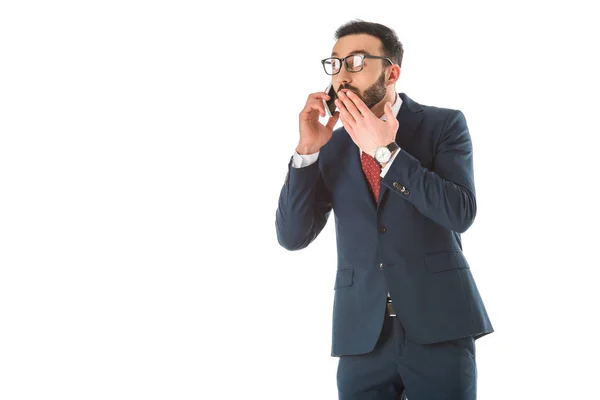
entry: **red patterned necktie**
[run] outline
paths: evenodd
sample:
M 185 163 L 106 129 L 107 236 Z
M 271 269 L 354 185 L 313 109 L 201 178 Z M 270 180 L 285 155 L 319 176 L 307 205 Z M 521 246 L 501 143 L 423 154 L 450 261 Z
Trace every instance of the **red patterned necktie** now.
M 379 197 L 379 193 L 381 177 L 381 168 L 375 159 L 371 156 L 364 152 L 361 152 L 361 158 L 363 171 L 369 183 L 373 195 L 376 203 L 377 203 Z

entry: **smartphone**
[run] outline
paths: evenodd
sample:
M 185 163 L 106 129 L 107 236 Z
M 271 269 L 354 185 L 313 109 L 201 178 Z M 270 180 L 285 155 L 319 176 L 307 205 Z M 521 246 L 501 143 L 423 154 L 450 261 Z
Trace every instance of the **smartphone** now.
M 326 89 L 324 92 L 328 94 L 330 98 L 328 101 L 323 100 L 323 102 L 325 106 L 325 110 L 328 117 L 332 117 L 336 109 L 335 100 L 337 99 L 337 95 L 334 88 L 332 84 L 330 84 Z

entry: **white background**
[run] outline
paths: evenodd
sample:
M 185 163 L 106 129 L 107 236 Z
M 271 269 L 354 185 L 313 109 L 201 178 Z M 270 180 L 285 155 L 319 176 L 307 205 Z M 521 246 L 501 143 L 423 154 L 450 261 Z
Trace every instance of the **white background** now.
M 598 172 L 598 28 L 590 2 L 425 2 L 391 1 L 267 3 L 152 1 L 54 2 L 4 1 L 0 7 L 0 393 L 1 399 L 335 399 L 337 359 L 330 357 L 332 300 L 336 261 L 333 215 L 319 238 L 304 251 L 289 252 L 278 246 L 275 233 L 275 211 L 289 160 L 298 140 L 298 115 L 309 93 L 323 90 L 329 81 L 318 61 L 332 52 L 335 28 L 354 18 L 383 23 L 396 31 L 406 50 L 397 89 L 422 104 L 459 109 L 465 114 L 473 142 L 478 211 L 474 225 L 463 236 L 464 250 L 496 332 L 476 341 L 480 399 L 584 399 L 596 397 L 598 346 Z

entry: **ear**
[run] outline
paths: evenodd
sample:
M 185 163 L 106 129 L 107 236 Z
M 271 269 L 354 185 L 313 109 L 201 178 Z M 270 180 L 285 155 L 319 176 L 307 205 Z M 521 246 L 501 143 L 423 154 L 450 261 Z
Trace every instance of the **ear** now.
M 387 80 L 387 85 L 392 85 L 396 83 L 400 76 L 401 70 L 401 68 L 396 64 L 395 64 L 389 67 L 389 74 L 390 74 Z

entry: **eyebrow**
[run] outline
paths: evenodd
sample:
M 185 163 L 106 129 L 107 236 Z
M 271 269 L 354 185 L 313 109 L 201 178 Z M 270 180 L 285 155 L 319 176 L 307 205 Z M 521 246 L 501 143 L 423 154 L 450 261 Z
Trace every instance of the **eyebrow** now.
M 350 52 L 348 55 L 352 55 L 358 53 L 364 54 L 367 55 L 371 55 L 371 53 L 365 50 L 359 49 L 361 50 L 355 50 Z M 337 56 L 337 53 L 332 51 L 331 56 Z

